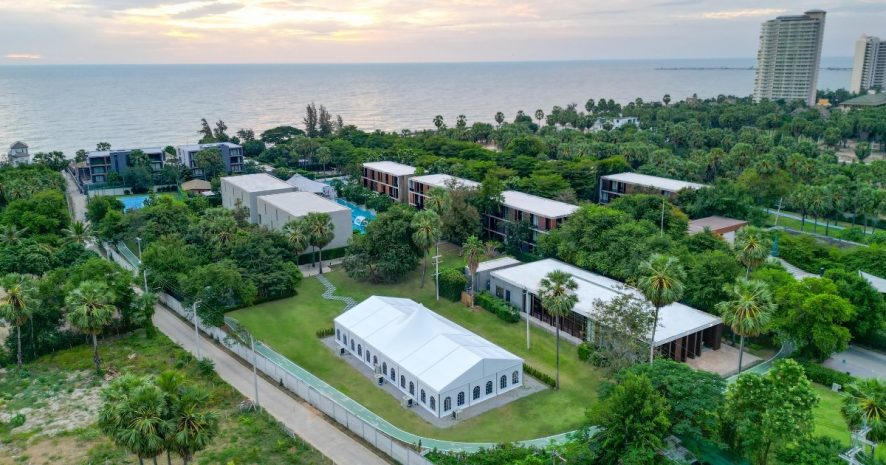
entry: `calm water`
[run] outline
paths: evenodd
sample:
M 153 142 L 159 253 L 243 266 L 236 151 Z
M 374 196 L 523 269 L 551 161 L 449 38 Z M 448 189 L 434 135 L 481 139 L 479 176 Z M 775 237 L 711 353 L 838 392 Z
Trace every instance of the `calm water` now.
M 283 124 L 300 125 L 306 104 L 314 101 L 362 128 L 390 130 L 430 128 L 435 114 L 442 114 L 451 125 L 458 114 L 465 114 L 470 121 L 492 121 L 495 111 L 503 111 L 510 120 L 520 108 L 530 114 L 539 107 L 547 111 L 553 106 L 606 97 L 625 103 L 636 98 L 657 99 L 669 92 L 675 101 L 697 93 L 701 98 L 723 94 L 748 95 L 753 91 L 753 70 L 655 70 L 659 67 L 752 66 L 754 60 L 726 60 L 603 61 L 508 63 L 309 65 L 0 66 L 0 148 L 20 139 L 28 143 L 32 151 L 63 150 L 70 157 L 77 148 L 93 148 L 98 141 L 108 141 L 115 147 L 176 145 L 196 142 L 200 118 L 224 120 L 232 132 L 243 126 L 260 130 Z M 821 71 L 819 88 L 848 87 L 851 71 Z M 823 59 L 822 66 L 850 66 L 851 59 Z

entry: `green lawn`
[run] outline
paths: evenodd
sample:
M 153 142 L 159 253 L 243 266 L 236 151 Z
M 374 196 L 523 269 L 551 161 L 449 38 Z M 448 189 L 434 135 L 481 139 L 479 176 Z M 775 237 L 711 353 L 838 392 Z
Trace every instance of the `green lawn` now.
M 402 429 L 424 436 L 461 441 L 501 442 L 542 437 L 575 429 L 586 423 L 585 409 L 596 402 L 598 386 L 603 376 L 601 371 L 578 359 L 574 346 L 561 341 L 561 391 L 545 390 L 445 429 L 435 428 L 411 411 L 403 409 L 396 398 L 381 390 L 322 344 L 315 334 L 318 329 L 332 327 L 332 320 L 344 309 L 341 303 L 323 300 L 320 296 L 323 290 L 316 278 L 307 278 L 300 286 L 298 296 L 236 311 L 230 315 L 249 327 L 257 337 L 273 348 Z M 555 372 L 555 338 L 542 330 L 531 328 L 532 350 L 526 350 L 525 325 L 505 323 L 484 310 L 470 310 L 462 305 L 442 299 L 439 303 L 435 301 L 432 277 L 429 272 L 428 282 L 420 288 L 420 268 L 405 282 L 388 285 L 377 285 L 353 281 L 341 269 L 325 275 L 338 287 L 338 295 L 349 295 L 360 300 L 372 295 L 381 295 L 411 298 L 521 357 L 529 364 L 553 376 Z M 462 259 L 449 250 L 444 261 L 446 266 L 462 263 Z
M 819 218 L 820 224 L 817 226 L 812 223 L 813 218 L 809 215 L 805 224 L 800 220 L 782 216 L 778 220 L 777 226 L 785 227 L 800 231 L 825 235 L 829 237 L 839 237 L 841 230 L 833 227 L 834 221 L 831 222 L 831 227 L 827 229 L 824 223 L 825 219 Z M 770 214 L 767 221 L 768 225 L 775 225 L 776 214 Z M 854 227 L 852 223 L 840 221 L 836 224 L 845 228 Z M 870 226 L 866 230 L 871 231 Z M 854 225 L 859 227 L 862 225 Z
M 834 392 L 829 388 L 822 385 L 812 383 L 813 386 L 820 399 L 820 401 L 814 412 L 815 418 L 815 434 L 834 438 L 844 443 L 848 446 L 850 443 L 850 432 L 840 412 L 842 400 L 842 394 Z M 878 448 L 876 455 L 879 460 L 886 460 L 886 450 L 883 448 Z

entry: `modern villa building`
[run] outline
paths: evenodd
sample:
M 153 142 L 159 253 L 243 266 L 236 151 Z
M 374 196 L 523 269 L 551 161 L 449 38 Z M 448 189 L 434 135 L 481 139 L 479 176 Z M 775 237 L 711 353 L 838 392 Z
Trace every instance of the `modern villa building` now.
M 363 186 L 381 194 L 387 195 L 396 201 L 403 203 L 408 203 L 408 181 L 415 173 L 415 167 L 391 161 L 380 161 L 376 162 L 367 162 L 362 165 L 363 169 L 362 173 L 361 182 Z
M 346 247 L 352 236 L 352 228 L 351 210 L 347 207 L 313 193 L 298 191 L 259 195 L 256 202 L 257 223 L 272 230 L 281 231 L 288 222 L 315 212 L 326 213 L 330 215 L 334 229 L 334 236 L 332 241 L 322 249 L 325 250 Z
M 111 173 L 115 173 L 120 176 L 124 176 L 131 166 L 130 155 L 137 150 L 143 152 L 149 160 L 151 171 L 155 173 L 161 171 L 166 161 L 166 154 L 162 147 L 145 147 L 147 148 L 117 149 L 102 151 L 92 151 L 87 153 L 86 164 L 86 170 L 78 170 L 83 181 L 89 183 L 103 183 L 108 182 Z
M 238 200 L 243 207 L 248 208 L 250 216 L 250 223 L 259 223 L 257 204 L 259 196 L 296 191 L 295 187 L 267 173 L 260 173 L 237 176 L 222 177 L 220 187 L 223 207 L 231 210 L 237 207 Z
M 30 160 L 29 149 L 28 145 L 21 141 L 17 141 L 11 145 L 9 150 L 6 155 L 4 162 L 10 165 L 15 166 L 26 164 L 28 164 Z
M 709 186 L 703 184 L 683 181 L 629 172 L 602 176 L 600 180 L 598 200 L 600 204 L 605 204 L 622 195 L 639 193 L 665 196 L 670 199 L 674 198 L 679 191 L 686 189 L 698 190 Z
M 530 249 L 534 248 L 540 235 L 561 225 L 564 220 L 580 208 L 576 205 L 511 190 L 502 191 L 502 201 L 499 211 L 495 214 L 484 214 L 482 219 L 485 232 L 490 236 L 503 242 L 507 234 L 507 223 L 527 222 L 531 231 L 531 236 L 525 245 Z
M 688 225 L 688 234 L 691 235 L 700 233 L 707 229 L 713 233 L 721 237 L 730 244 L 734 243 L 736 231 L 748 225 L 747 221 L 740 220 L 719 216 L 711 216 L 690 221 Z
M 425 200 L 429 190 L 435 187 L 446 189 L 453 187 L 459 187 L 476 188 L 480 186 L 480 183 L 446 174 L 432 174 L 430 175 L 416 176 L 408 179 L 408 198 L 409 204 L 419 209 L 423 209 Z
M 205 150 L 214 149 L 218 150 L 225 168 L 225 173 L 238 173 L 243 171 L 244 161 L 243 149 L 240 145 L 228 142 L 219 142 L 204 144 L 184 145 L 176 147 L 176 153 L 178 160 L 196 176 L 201 177 L 204 173 L 197 167 L 196 160 L 196 155 L 200 152 Z
M 626 293 L 640 296 L 639 292 L 617 281 L 553 259 L 539 261 L 518 265 L 504 265 L 489 272 L 488 283 L 480 283 L 489 287 L 490 291 L 522 312 L 524 316 L 528 313 L 532 318 L 552 326 L 554 320 L 543 308 L 538 296 L 540 280 L 553 270 L 561 270 L 570 274 L 577 284 L 576 294 L 578 301 L 571 314 L 560 320 L 562 330 L 576 339 L 600 342 L 606 329 L 595 321 L 595 301 L 600 300 L 606 302 Z M 716 350 L 720 349 L 723 326 L 721 318 L 679 303 L 674 303 L 661 309 L 654 343 L 657 353 L 681 362 L 701 355 L 703 346 Z
M 285 181 L 294 187 L 299 191 L 313 193 L 333 200 L 337 197 L 335 189 L 331 185 L 316 181 L 299 174 L 295 174 Z
M 815 103 L 820 60 L 826 13 L 821 10 L 810 10 L 801 15 L 781 16 L 763 23 L 761 28 L 753 97 L 758 102 L 763 99 L 774 100 L 800 100 L 812 107 Z
M 862 35 L 860 39 L 856 42 L 852 74 L 850 84 L 849 91 L 858 94 L 873 89 L 878 89 L 886 92 L 886 41 L 877 37 Z
M 523 360 L 498 346 L 433 312 L 422 305 L 410 299 L 372 296 L 334 319 L 336 343 L 342 353 L 355 357 L 375 373 L 380 383 L 390 382 L 413 404 L 439 418 L 499 396 L 523 385 Z

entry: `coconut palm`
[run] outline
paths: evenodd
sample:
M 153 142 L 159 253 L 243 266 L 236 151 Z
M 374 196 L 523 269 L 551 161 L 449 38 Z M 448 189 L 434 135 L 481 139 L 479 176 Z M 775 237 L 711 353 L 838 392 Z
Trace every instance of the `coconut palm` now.
M 734 246 L 737 258 L 742 264 L 746 266 L 746 279 L 748 278 L 750 271 L 763 263 L 770 253 L 772 242 L 766 231 L 761 228 L 750 226 L 741 229 L 736 233 Z
M 646 261 L 641 264 L 640 269 L 641 275 L 637 283 L 639 289 L 654 308 L 654 314 L 653 325 L 649 341 L 650 347 L 650 364 L 654 358 L 654 342 L 661 308 L 679 300 L 683 295 L 684 289 L 685 273 L 677 258 L 660 254 L 654 254 Z
M 9 245 L 18 244 L 27 231 L 27 228 L 19 228 L 12 224 L 8 224 L 6 225 L 0 226 L 0 244 Z
M 128 450 L 138 457 L 139 463 L 143 465 L 145 458 L 151 458 L 156 465 L 158 456 L 165 450 L 170 424 L 166 418 L 168 409 L 164 392 L 147 378 L 141 378 L 131 374 L 126 374 L 114 380 L 110 386 L 103 391 L 104 403 L 99 413 L 99 427 L 115 444 Z
M 209 394 L 205 390 L 192 386 L 181 386 L 178 391 L 178 395 L 171 400 L 171 411 L 174 412 L 172 419 L 172 428 L 169 445 L 170 449 L 183 458 L 183 463 L 186 465 L 192 460 L 195 453 L 206 448 L 218 433 L 219 427 L 219 421 L 217 413 L 203 410 L 204 405 L 209 402 Z
M 448 191 L 441 187 L 432 187 L 427 194 L 424 203 L 425 208 L 433 211 L 442 216 L 447 209 L 449 208 L 451 201 Z
M 68 241 L 81 244 L 84 244 L 93 237 L 91 226 L 81 221 L 75 221 L 62 231 Z
M 542 125 L 542 121 L 544 118 L 544 111 L 541 109 L 537 109 L 534 114 L 535 118 L 538 122 L 539 129 L 541 129 Z
M 17 365 L 20 370 L 23 363 L 21 340 L 21 328 L 28 320 L 32 314 L 36 298 L 36 287 L 32 279 L 26 276 L 18 274 L 8 274 L 0 283 L 5 293 L 0 298 L 0 318 L 16 328 L 17 348 Z
M 470 236 L 462 247 L 462 253 L 466 260 L 469 271 L 471 275 L 471 306 L 473 307 L 474 303 L 475 283 L 475 275 L 479 266 L 480 260 L 485 250 L 484 244 L 475 236 Z
M 320 266 L 319 273 L 322 274 L 322 248 L 329 244 L 334 239 L 334 226 L 331 217 L 328 213 L 312 212 L 305 217 L 306 227 L 308 231 L 310 240 L 309 242 L 319 254 L 319 262 Z
M 873 378 L 859 380 L 849 385 L 844 387 L 846 393 L 841 408 L 841 414 L 851 429 L 860 429 L 866 425 L 872 429 L 867 436 L 868 441 L 881 442 L 886 440 L 886 382 Z
M 756 336 L 762 333 L 767 327 L 775 309 L 775 305 L 768 287 L 764 282 L 756 280 L 738 279 L 731 287 L 727 285 L 725 289 L 730 296 L 729 300 L 718 303 L 716 307 L 725 324 L 729 325 L 734 333 L 740 335 L 740 350 L 738 371 L 740 375 L 742 367 L 743 352 L 745 337 Z
M 114 297 L 105 284 L 95 281 L 84 281 L 65 298 L 65 303 L 68 311 L 66 320 L 77 330 L 87 335 L 91 336 L 93 345 L 93 360 L 97 372 L 101 372 L 101 360 L 99 354 L 97 337 L 111 321 L 116 310 L 112 303 Z
M 310 235 L 304 219 L 299 218 L 289 222 L 284 225 L 283 232 L 285 238 L 288 244 L 291 246 L 296 257 L 300 256 L 310 245 Z
M 424 286 L 427 268 L 428 257 L 431 247 L 436 245 L 440 238 L 442 224 L 439 215 L 431 210 L 423 210 L 414 215 L 411 225 L 415 230 L 412 236 L 413 243 L 423 252 L 424 260 L 420 288 Z
M 559 270 L 554 270 L 546 275 L 539 283 L 539 296 L 542 305 L 546 312 L 555 319 L 556 339 L 556 388 L 559 389 L 559 363 L 560 341 L 560 318 L 568 315 L 577 303 L 578 299 L 574 292 L 577 288 L 577 284 L 569 273 Z

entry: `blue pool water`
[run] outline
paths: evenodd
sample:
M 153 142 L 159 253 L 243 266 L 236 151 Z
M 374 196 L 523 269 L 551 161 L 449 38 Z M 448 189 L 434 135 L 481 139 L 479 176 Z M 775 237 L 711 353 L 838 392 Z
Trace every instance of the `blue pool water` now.
M 374 220 L 376 215 L 372 212 L 344 199 L 338 198 L 337 197 L 336 202 L 351 209 L 353 225 L 353 229 L 362 233 L 365 233 L 366 224 L 371 221 Z
M 130 196 L 121 196 L 116 198 L 124 205 L 124 212 L 134 209 L 139 209 L 143 207 L 145 202 L 149 197 L 148 195 L 132 195 Z

